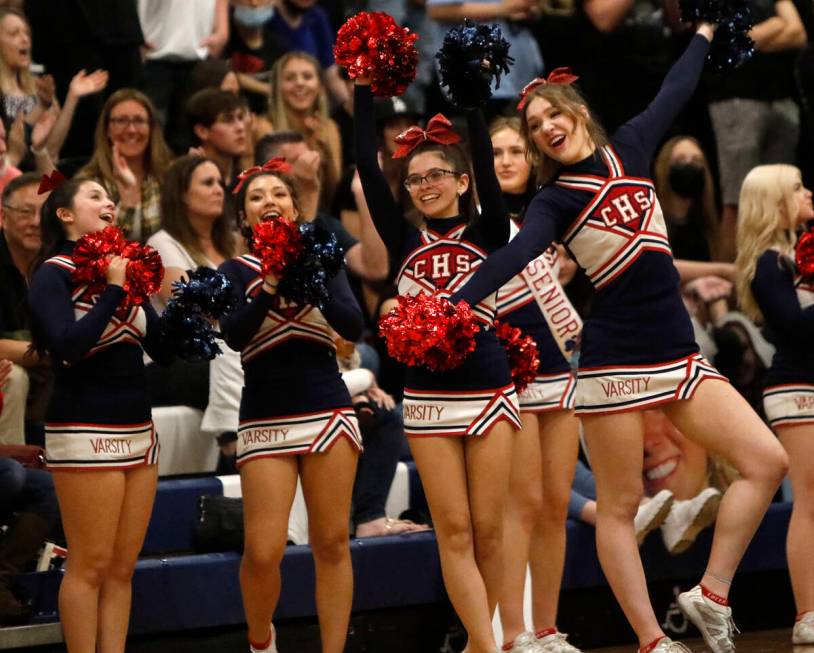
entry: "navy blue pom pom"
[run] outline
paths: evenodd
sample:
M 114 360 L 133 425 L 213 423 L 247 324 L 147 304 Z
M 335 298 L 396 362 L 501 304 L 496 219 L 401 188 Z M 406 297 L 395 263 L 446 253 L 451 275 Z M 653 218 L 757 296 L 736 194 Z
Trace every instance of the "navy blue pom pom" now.
M 502 36 L 500 28 L 496 25 L 474 24 L 467 20 L 462 25 L 454 27 L 446 33 L 442 47 L 436 56 L 439 62 L 439 72 L 442 86 L 447 87 L 451 101 L 459 107 L 474 107 L 484 104 L 492 95 L 492 81 L 495 81 L 495 88 L 499 88 L 501 75 L 509 72 L 510 65 L 514 60 L 508 55 L 510 44 Z
M 708 22 L 718 24 L 707 59 L 717 70 L 722 71 L 737 68 L 751 58 L 754 53 L 754 44 L 748 34 L 754 24 L 746 0 L 680 0 L 682 22 Z
M 173 295 L 161 316 L 161 326 L 164 336 L 172 342 L 176 352 L 183 360 L 211 360 L 222 352 L 215 339 L 221 336 L 213 327 L 213 321 L 235 308 L 235 301 L 232 284 L 226 276 L 209 268 L 200 267 L 193 271 L 187 271 L 187 278 L 173 283 Z
M 344 253 L 337 240 L 335 235 L 323 228 L 311 223 L 298 225 L 304 247 L 299 257 L 287 267 L 279 284 L 278 293 L 297 304 L 309 304 L 323 309 L 331 298 L 327 286 L 328 281 L 337 274 L 343 265 Z

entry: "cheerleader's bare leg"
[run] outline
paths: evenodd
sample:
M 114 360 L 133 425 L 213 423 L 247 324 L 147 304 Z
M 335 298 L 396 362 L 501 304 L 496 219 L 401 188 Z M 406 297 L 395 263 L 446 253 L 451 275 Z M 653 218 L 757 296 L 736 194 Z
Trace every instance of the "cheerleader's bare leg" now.
M 642 414 L 637 411 L 612 414 L 583 416 L 582 420 L 591 464 L 596 479 L 597 499 L 596 538 L 598 555 L 604 573 L 625 615 L 636 634 L 641 648 L 664 635 L 652 609 L 635 533 L 634 520 L 643 492 L 642 472 L 644 427 Z
M 740 474 L 740 478 L 732 483 L 725 493 L 719 508 L 712 547 L 703 583 L 708 590 L 725 598 L 738 565 L 788 468 L 788 458 L 780 443 L 738 392 L 727 383 L 719 380 L 708 380 L 700 385 L 691 399 L 665 404 L 664 413 L 685 436 L 732 463 Z
M 289 515 L 297 487 L 298 467 L 297 456 L 278 456 L 247 461 L 240 469 L 244 514 L 244 549 L 240 569 L 240 580 L 244 609 L 248 625 L 248 637 L 250 642 L 261 643 L 268 641 L 272 619 L 280 594 L 280 566 L 286 547 Z
M 309 520 L 309 540 L 314 558 L 316 574 L 316 604 L 320 627 L 322 653 L 342 653 L 345 648 L 353 597 L 353 576 L 349 540 L 349 528 L 351 501 L 359 450 L 344 438 L 340 438 L 327 452 L 303 456 L 300 460 L 300 474 Z
M 814 538 L 814 466 L 810 463 L 814 457 L 814 424 L 777 427 L 776 432 L 789 457 L 789 475 L 792 485 L 794 498 L 791 518 L 787 536 L 787 557 L 797 613 L 802 614 L 814 611 L 814 560 L 811 555 L 811 543 Z

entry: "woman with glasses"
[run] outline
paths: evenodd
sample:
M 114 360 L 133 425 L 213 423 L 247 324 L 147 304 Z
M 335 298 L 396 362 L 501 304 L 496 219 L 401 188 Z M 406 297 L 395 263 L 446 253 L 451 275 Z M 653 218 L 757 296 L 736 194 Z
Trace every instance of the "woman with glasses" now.
M 91 161 L 80 171 L 82 175 L 98 179 L 116 204 L 119 217 L 118 224 L 128 238 L 144 242 L 161 227 L 160 190 L 159 181 L 171 160 L 171 153 L 165 142 L 161 129 L 156 123 L 154 107 L 148 97 L 135 89 L 121 89 L 110 96 L 102 109 L 95 132 L 95 149 Z
M 506 355 L 494 332 L 495 294 L 472 307 L 484 324 L 476 338 L 477 348 L 458 369 L 434 372 L 420 366 L 407 369 L 403 404 L 405 428 L 432 514 L 447 592 L 468 633 L 470 653 L 493 653 L 496 649 L 491 622 L 503 577 L 502 528 L 514 434 L 520 425 L 516 392 Z M 357 164 L 369 211 L 390 255 L 400 296 L 440 291 L 449 294 L 464 283 L 491 252 L 507 243 L 509 236 L 508 214 L 495 173 L 490 137 L 482 115 L 474 111 L 468 118 L 481 213 L 474 211 L 469 159 L 450 123 L 440 114 L 431 119 L 426 132 L 414 126 L 396 138 L 400 146 L 392 156 L 405 159 L 405 187 L 422 220 L 418 228 L 408 223 L 378 163 L 373 98 L 368 84 L 356 79 L 354 114 Z

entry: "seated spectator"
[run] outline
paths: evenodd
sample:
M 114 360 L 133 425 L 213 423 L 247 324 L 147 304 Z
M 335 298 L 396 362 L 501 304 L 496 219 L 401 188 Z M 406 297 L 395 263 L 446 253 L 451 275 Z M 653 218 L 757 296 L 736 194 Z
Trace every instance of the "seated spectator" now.
M 214 161 L 218 166 L 227 189 L 232 187 L 238 170 L 240 157 L 245 153 L 247 145 L 246 116 L 246 109 L 241 99 L 231 92 L 207 87 L 191 96 L 186 105 L 187 116 L 198 147 L 202 155 Z
M 134 89 L 121 89 L 110 96 L 103 107 L 96 126 L 94 155 L 88 164 L 79 173 L 95 179 L 104 186 L 109 196 L 117 205 L 117 224 L 128 238 L 144 242 L 161 227 L 160 196 L 160 180 L 170 161 L 171 153 L 164 140 L 152 103 L 146 95 Z
M 8 146 L 5 127 L 1 119 L 0 122 L 0 194 L 8 182 L 22 174 L 19 169 L 9 162 L 8 153 Z
M 724 462 L 683 436 L 659 409 L 643 411 L 645 423 L 644 458 L 642 477 L 645 495 L 634 522 L 640 545 L 650 531 L 660 527 L 665 547 L 671 554 L 681 553 L 690 547 L 700 532 L 714 523 L 723 492 L 736 478 L 736 472 Z M 595 489 L 592 473 L 581 462 L 577 468 L 569 511 L 569 517 L 594 525 L 596 516 Z
M 274 0 L 275 13 L 268 25 L 271 38 L 286 52 L 300 51 L 310 54 L 326 72 L 326 84 L 331 94 L 338 103 L 342 103 L 346 100 L 347 88 L 343 83 L 333 56 L 333 48 L 335 41 L 335 32 L 324 9 L 318 5 L 317 0 Z
M 326 91 L 322 78 L 322 69 L 316 59 L 303 52 L 289 52 L 276 62 L 272 71 L 272 89 L 269 101 L 269 117 L 276 131 L 292 130 L 303 134 L 310 148 L 320 152 L 322 159 L 322 193 L 319 206 L 325 211 L 330 207 L 342 169 L 342 145 L 337 125 L 329 116 L 329 105 Z
M 232 230 L 223 213 L 224 195 L 220 170 L 212 160 L 196 155 L 186 155 L 176 160 L 167 170 L 161 189 L 162 229 L 153 235 L 147 243 L 158 251 L 164 264 L 164 276 L 161 288 L 153 303 L 158 312 L 162 311 L 172 294 L 172 284 L 185 276 L 186 272 L 199 266 L 215 269 L 235 253 L 235 245 Z M 209 377 L 209 363 L 177 360 L 170 366 L 149 365 L 147 369 L 153 405 L 187 405 L 202 409 L 207 405 Z
M 28 272 L 41 246 L 40 211 L 47 195 L 37 193 L 40 179 L 35 173 L 26 173 L 10 181 L 2 193 L 2 229 L 0 235 L 0 359 L 8 359 L 13 365 L 6 392 L 6 405 L 0 420 L 0 443 L 24 443 L 24 421 L 42 421 L 50 389 L 52 374 L 47 360 L 29 352 L 31 341 L 26 300 Z
M 219 57 L 229 38 L 228 9 L 228 0 L 199 0 L 191 3 L 187 0 L 137 0 L 138 12 L 146 46 L 144 70 L 144 90 L 156 106 L 158 122 L 163 125 L 167 139 L 175 150 L 180 152 L 183 141 L 175 142 L 179 137 L 184 139 L 183 124 L 179 120 L 183 112 L 183 102 L 186 78 L 195 64 L 209 57 Z
M 738 198 L 744 178 L 751 169 L 761 164 L 795 163 L 800 127 L 799 108 L 794 99 L 795 91 L 793 72 L 795 56 L 807 43 L 806 31 L 793 0 L 751 0 L 745 4 L 755 25 L 750 32 L 757 53 L 738 69 L 708 75 L 709 111 L 716 140 L 723 206 L 722 219 L 722 260 L 731 261 L 736 257 L 735 240 Z

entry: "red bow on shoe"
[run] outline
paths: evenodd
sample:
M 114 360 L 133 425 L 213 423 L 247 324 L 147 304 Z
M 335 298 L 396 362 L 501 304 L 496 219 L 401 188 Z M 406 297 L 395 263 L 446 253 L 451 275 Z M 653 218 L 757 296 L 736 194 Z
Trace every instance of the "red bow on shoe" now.
M 579 77 L 571 73 L 570 67 L 560 67 L 551 71 L 547 78 L 541 77 L 536 78 L 527 84 L 522 90 L 520 94 L 521 98 L 516 109 L 521 110 L 525 107 L 528 97 L 534 90 L 540 86 L 550 84 L 558 84 L 569 85 L 578 80 Z
M 246 180 L 253 175 L 260 172 L 270 172 L 276 174 L 283 174 L 288 173 L 291 169 L 291 165 L 282 157 L 274 157 L 261 166 L 254 166 L 243 171 L 237 175 L 238 182 L 232 192 L 235 194 L 239 193 Z
M 43 174 L 38 189 L 38 195 L 46 193 L 55 190 L 64 182 L 66 178 L 58 169 L 54 169 L 50 175 Z
M 440 144 L 447 145 L 460 142 L 461 138 L 454 130 L 450 121 L 442 114 L 438 112 L 429 122 L 425 131 L 416 126 L 411 127 L 397 136 L 394 140 L 400 145 L 393 154 L 393 158 L 404 158 L 420 144 L 426 141 L 432 141 Z

